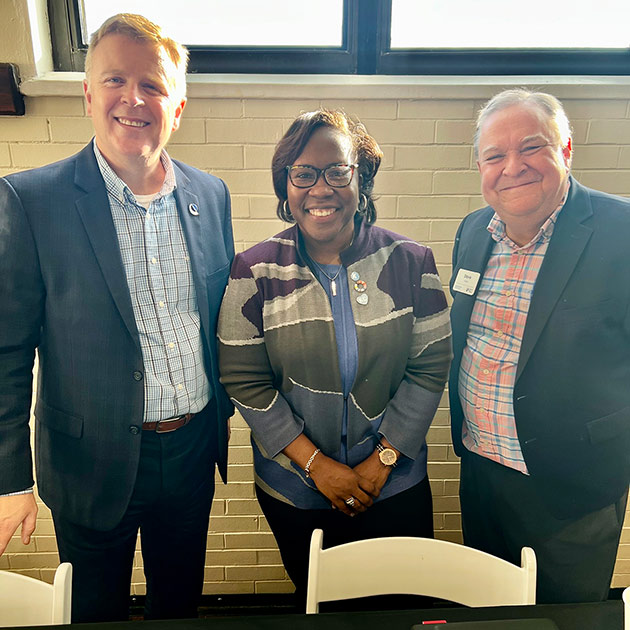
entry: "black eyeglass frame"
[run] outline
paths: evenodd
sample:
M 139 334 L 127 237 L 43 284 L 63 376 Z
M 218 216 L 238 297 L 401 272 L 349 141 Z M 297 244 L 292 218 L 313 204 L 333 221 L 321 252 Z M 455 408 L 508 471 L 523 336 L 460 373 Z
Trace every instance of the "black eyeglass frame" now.
M 350 185 L 353 179 L 355 170 L 360 165 L 356 164 L 337 163 L 339 164 L 332 164 L 322 169 L 307 164 L 291 165 L 286 166 L 288 177 L 292 185 L 297 188 L 304 189 L 310 188 L 316 185 L 323 173 L 326 184 L 334 188 L 344 188 Z M 331 183 L 328 179 L 327 171 L 330 169 L 338 168 L 341 167 L 349 167 L 351 171 L 351 176 L 348 183 L 342 185 Z M 306 186 L 294 183 L 291 173 L 292 173 L 293 169 L 306 168 L 316 171 L 316 177 L 313 183 Z

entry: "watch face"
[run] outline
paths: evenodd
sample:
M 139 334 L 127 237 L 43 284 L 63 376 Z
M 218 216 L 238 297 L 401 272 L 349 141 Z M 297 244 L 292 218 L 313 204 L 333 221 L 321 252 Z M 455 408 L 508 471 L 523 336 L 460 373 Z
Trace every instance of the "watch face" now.
M 379 456 L 380 460 L 384 465 L 391 466 L 395 464 L 397 460 L 396 454 L 394 450 L 389 448 L 386 448 L 379 452 Z

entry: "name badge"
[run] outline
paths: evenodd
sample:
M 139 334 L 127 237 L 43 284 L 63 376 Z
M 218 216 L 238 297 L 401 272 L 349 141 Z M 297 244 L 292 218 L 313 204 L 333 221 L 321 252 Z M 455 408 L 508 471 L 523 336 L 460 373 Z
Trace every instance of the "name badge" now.
M 469 295 L 473 295 L 476 289 L 480 276 L 480 272 L 470 271 L 463 268 L 459 270 L 453 286 L 453 290 L 459 292 Z

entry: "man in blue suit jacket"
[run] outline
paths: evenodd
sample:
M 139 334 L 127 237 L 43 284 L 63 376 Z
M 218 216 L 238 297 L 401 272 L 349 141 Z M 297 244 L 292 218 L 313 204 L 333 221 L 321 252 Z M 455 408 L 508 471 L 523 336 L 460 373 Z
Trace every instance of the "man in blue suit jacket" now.
M 630 468 L 630 201 L 582 187 L 569 173 L 572 156 L 570 126 L 560 103 L 551 95 L 511 89 L 492 98 L 479 115 L 475 147 L 483 194 L 489 206 L 467 216 L 458 229 L 453 253 L 452 312 L 454 360 L 449 384 L 453 443 L 462 460 L 460 493 L 464 543 L 520 564 L 520 547 L 533 546 L 538 560 L 538 602 L 602 600 L 607 597 L 624 515 Z
M 0 275 L 3 287 L 0 319 L 0 554 L 20 524 L 23 542 L 27 543 L 36 523 L 29 427 L 33 362 L 37 349 L 39 370 L 36 406 L 36 467 L 39 493 L 52 512 L 61 560 L 73 563 L 73 621 L 99 621 L 127 618 L 130 581 L 137 533 L 140 529 L 147 587 L 145 615 L 152 618 L 193 616 L 202 590 L 208 519 L 214 488 L 214 467 L 226 477 L 228 420 L 233 408 L 217 379 L 216 321 L 233 254 L 229 193 L 222 180 L 170 159 L 163 148 L 179 123 L 185 104 L 186 50 L 141 16 L 121 14 L 107 20 L 92 38 L 86 64 L 85 96 L 96 139 L 75 156 L 56 164 L 0 179 Z

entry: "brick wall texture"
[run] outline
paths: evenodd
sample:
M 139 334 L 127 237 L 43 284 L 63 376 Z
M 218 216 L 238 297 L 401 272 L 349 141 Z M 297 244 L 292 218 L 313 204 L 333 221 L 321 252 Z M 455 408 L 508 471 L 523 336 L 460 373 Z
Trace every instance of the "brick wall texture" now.
M 486 98 L 451 98 L 407 98 L 408 91 L 383 89 L 390 97 L 320 100 L 316 86 L 310 98 L 280 99 L 269 90 L 271 98 L 190 98 L 180 130 L 173 136 L 169 149 L 170 155 L 225 179 L 232 193 L 235 240 L 238 252 L 284 227 L 277 218 L 269 168 L 274 146 L 297 113 L 322 106 L 341 107 L 360 118 L 386 154 L 376 182 L 378 224 L 432 246 L 444 285 L 449 281 L 451 247 L 457 224 L 467 213 L 483 205 L 471 145 L 474 115 Z M 238 415 L 233 419 L 228 485 L 218 483 L 208 537 L 205 585 L 206 594 L 289 593 L 293 588 L 286 575 L 272 534 L 255 498 L 249 429 Z M 574 129 L 574 173 L 583 184 L 616 194 L 630 195 L 630 101 L 611 89 L 611 99 L 600 94 L 586 98 L 562 98 Z M 27 116 L 20 118 L 0 118 L 0 175 L 42 165 L 72 154 L 92 138 L 92 128 L 80 97 L 27 97 Z M 434 495 L 434 518 L 437 538 L 461 542 L 458 490 L 459 463 L 451 446 L 447 403 L 444 397 L 429 433 L 429 474 Z M 16 536 L 0 560 L 0 567 L 50 580 L 58 561 L 50 512 L 42 504 L 37 530 L 30 547 L 24 547 Z M 630 585 L 630 520 L 623 531 L 613 583 L 615 587 Z M 133 577 L 133 593 L 144 593 L 141 554 L 138 550 Z

